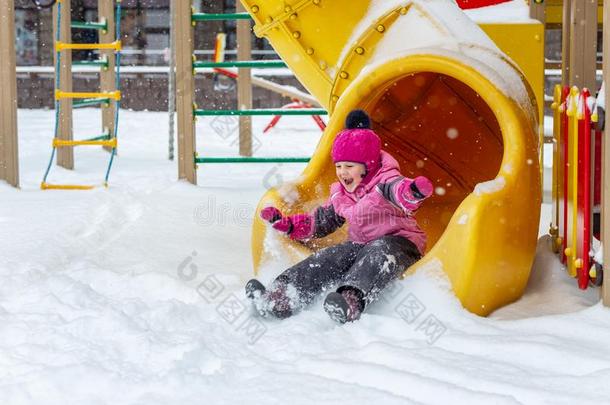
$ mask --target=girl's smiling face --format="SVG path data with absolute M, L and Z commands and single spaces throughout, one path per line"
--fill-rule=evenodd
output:
M 335 164 L 336 168 L 336 173 L 339 180 L 344 187 L 349 193 L 353 192 L 356 188 L 362 181 L 366 171 L 364 164 L 353 162 L 342 161 Z

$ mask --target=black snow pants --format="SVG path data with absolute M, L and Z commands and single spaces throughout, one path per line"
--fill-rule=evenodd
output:
M 324 248 L 286 270 L 275 279 L 274 284 L 292 285 L 298 291 L 300 306 L 304 306 L 312 302 L 319 293 L 334 285 L 338 285 L 337 293 L 347 289 L 354 289 L 363 301 L 365 307 L 376 299 L 380 292 L 392 281 L 398 278 L 407 268 L 420 259 L 421 255 L 414 243 L 404 237 L 389 235 L 374 240 L 366 244 L 361 244 L 348 241 L 337 245 Z

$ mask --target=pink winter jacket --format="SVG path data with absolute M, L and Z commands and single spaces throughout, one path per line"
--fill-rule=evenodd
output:
M 298 215 L 301 219 L 293 218 L 301 223 L 305 222 L 312 225 L 310 230 L 298 239 L 306 239 L 326 236 L 340 227 L 347 221 L 349 240 L 358 243 L 367 243 L 373 240 L 386 235 L 396 235 L 404 237 L 413 242 L 423 255 L 426 248 L 426 235 L 420 228 L 412 214 L 421 204 L 423 200 L 411 201 L 407 204 L 402 202 L 406 201 L 399 194 L 399 190 L 404 190 L 404 186 L 411 183 L 412 179 L 403 177 L 399 171 L 399 164 L 389 153 L 381 151 L 381 167 L 371 180 L 367 184 L 360 183 L 353 192 L 347 192 L 340 182 L 336 182 L 331 185 L 331 195 L 324 205 L 318 208 L 304 218 L 303 214 Z

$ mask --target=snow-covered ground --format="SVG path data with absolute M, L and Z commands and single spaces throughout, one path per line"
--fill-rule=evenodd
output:
M 318 302 L 297 316 L 284 321 L 260 320 L 244 304 L 242 286 L 251 276 L 250 225 L 253 211 L 265 189 L 299 175 L 303 164 L 200 165 L 198 187 L 176 180 L 176 164 L 167 160 L 167 114 L 122 111 L 119 153 L 107 188 L 84 192 L 38 190 L 50 151 L 54 112 L 19 110 L 21 191 L 0 183 L 0 404 L 250 404 L 254 403 L 441 404 L 595 404 L 610 403 L 610 311 L 599 304 L 596 290 L 580 291 L 549 252 L 548 240 L 542 239 L 525 297 L 484 319 L 463 310 L 441 274 L 423 271 L 394 286 L 358 323 L 340 326 L 329 320 Z M 267 119 L 254 118 L 259 155 L 307 156 L 312 153 L 320 134 L 311 118 L 284 118 L 270 134 L 260 135 Z M 98 182 L 103 178 L 107 155 L 96 147 L 76 150 L 76 170 L 71 172 L 54 167 L 49 182 Z M 236 155 L 234 122 L 208 121 L 198 123 L 199 154 L 211 156 Z M 88 108 L 75 113 L 76 135 L 84 137 L 99 133 L 98 111 Z M 544 204 L 541 234 L 547 230 L 551 208 Z

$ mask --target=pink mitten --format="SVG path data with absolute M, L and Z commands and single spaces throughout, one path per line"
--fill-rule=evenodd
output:
M 292 230 L 288 233 L 291 239 L 296 240 L 301 240 L 306 239 L 312 236 L 314 231 L 312 217 L 308 214 L 297 214 L 287 218 L 290 219 L 292 223 Z
M 283 216 L 280 210 L 274 207 L 270 206 L 266 207 L 261 210 L 260 215 L 262 219 L 268 222 L 273 223 L 281 219 L 282 219 Z
M 288 217 L 283 217 L 278 220 L 272 223 L 272 227 L 277 230 L 281 232 L 289 234 L 291 232 L 292 224 L 291 219 Z
M 425 199 L 431 196 L 433 191 L 433 186 L 430 180 L 423 176 L 419 176 L 412 180 L 411 179 L 405 178 L 397 187 L 396 192 L 396 196 L 400 204 L 408 211 L 415 211 Z
M 260 211 L 261 218 L 271 223 L 273 228 L 280 232 L 285 233 L 293 240 L 301 240 L 310 237 L 313 233 L 313 222 L 311 216 L 307 214 L 298 214 L 290 216 L 283 216 L 280 210 L 274 207 L 267 207 Z

